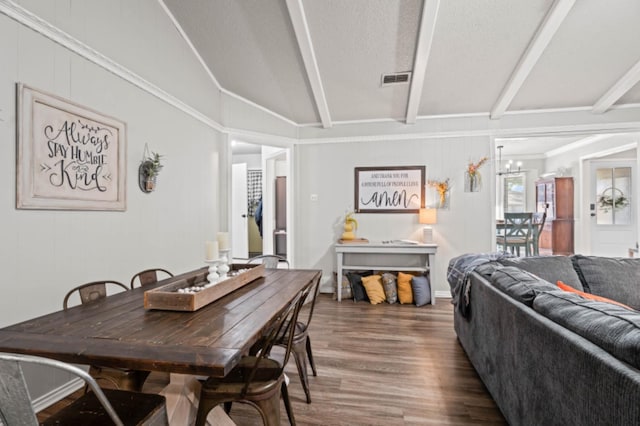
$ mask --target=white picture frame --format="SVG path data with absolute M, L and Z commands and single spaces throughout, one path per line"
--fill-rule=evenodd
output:
M 126 126 L 124 122 L 62 98 L 19 83 L 17 87 L 17 159 L 16 182 L 16 208 L 21 209 L 125 211 L 126 204 Z

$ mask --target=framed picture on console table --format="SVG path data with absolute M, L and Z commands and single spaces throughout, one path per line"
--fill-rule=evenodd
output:
M 425 190 L 425 166 L 399 166 L 395 167 L 355 167 L 355 213 L 418 213 L 420 208 L 424 208 Z
M 22 209 L 91 210 L 114 210 L 125 211 L 126 205 L 126 123 L 51 94 L 45 93 L 22 84 L 17 84 L 17 145 L 16 208 Z

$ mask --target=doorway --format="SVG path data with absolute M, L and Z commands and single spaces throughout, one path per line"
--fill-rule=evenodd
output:
M 527 190 L 525 196 L 526 211 L 536 211 L 535 186 L 537 180 L 567 175 L 574 178 L 574 223 L 575 227 L 574 242 L 575 253 L 587 255 L 611 255 L 615 250 L 616 256 L 627 256 L 630 248 L 635 248 L 640 230 L 638 226 L 639 215 L 637 208 L 633 206 L 629 225 L 612 226 L 601 224 L 594 227 L 591 206 L 597 204 L 597 192 L 595 188 L 595 177 L 598 167 L 591 164 L 600 161 L 608 161 L 612 168 L 631 165 L 630 185 L 631 201 L 640 200 L 640 192 L 636 171 L 640 169 L 637 149 L 640 133 L 617 133 L 613 134 L 595 134 L 531 137 L 494 138 L 494 150 L 499 146 L 504 146 L 502 161 L 498 161 L 498 150 L 494 154 L 496 175 L 495 210 L 497 219 L 501 219 L 505 205 L 504 194 L 504 177 L 509 175 L 506 165 L 510 159 L 514 163 L 521 162 L 526 179 Z M 618 227 L 622 232 L 616 236 L 608 233 Z M 606 241 L 617 241 L 613 246 Z M 619 238 L 623 232 L 625 237 Z
M 601 256 L 625 257 L 630 249 L 635 248 L 637 243 L 637 210 L 636 203 L 632 194 L 634 190 L 633 185 L 636 181 L 636 161 L 632 159 L 598 159 L 590 162 L 589 208 L 590 230 L 590 254 Z
M 290 195 L 290 181 L 286 178 L 289 174 L 289 149 L 258 144 L 232 141 L 231 225 L 232 233 L 231 237 L 232 253 L 234 259 L 245 260 L 261 254 L 278 254 L 286 256 L 291 236 L 289 223 Z M 278 186 L 276 180 L 281 182 Z

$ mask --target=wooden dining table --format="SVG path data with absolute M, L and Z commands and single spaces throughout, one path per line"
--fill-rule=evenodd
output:
M 144 308 L 144 291 L 163 285 L 166 280 L 149 286 L 119 293 L 91 303 L 56 312 L 0 329 L 0 351 L 42 356 L 77 364 L 87 364 L 152 371 L 224 377 L 249 350 L 277 315 L 304 289 L 320 278 L 321 270 L 266 269 L 264 276 L 257 279 L 194 312 L 181 312 L 162 310 L 149 310 Z M 179 279 L 195 272 L 207 272 L 205 268 L 173 277 Z

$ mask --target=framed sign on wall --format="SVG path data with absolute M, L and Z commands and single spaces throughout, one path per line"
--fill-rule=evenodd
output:
M 18 105 L 17 114 L 17 186 L 16 207 L 21 209 L 104 210 L 114 210 L 125 211 L 126 205 L 126 123 L 61 98 L 18 83 L 17 90 Z
M 425 190 L 425 166 L 399 166 L 395 167 L 355 167 L 355 212 L 360 213 L 418 213 L 420 208 L 424 208 Z

